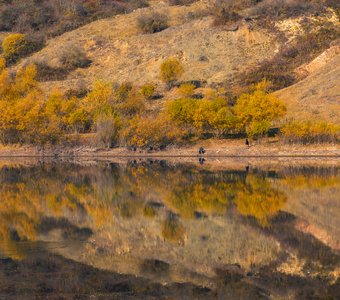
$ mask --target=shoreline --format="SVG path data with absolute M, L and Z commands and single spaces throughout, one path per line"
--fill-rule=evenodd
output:
M 306 157 L 315 158 L 340 158 L 340 144 L 297 145 L 291 145 L 276 143 L 266 143 L 254 145 L 250 147 L 245 146 L 241 140 L 205 140 L 190 145 L 174 147 L 170 147 L 164 150 L 144 150 L 138 149 L 135 151 L 129 150 L 125 147 L 121 147 L 109 149 L 105 149 L 89 146 L 52 146 L 42 147 L 26 145 L 22 146 L 0 146 L 0 157 L 5 158 L 19 157 L 26 158 L 86 158 L 128 158 L 132 159 L 137 158 L 198 158 L 200 157 L 209 158 L 302 158 Z M 203 155 L 198 155 L 198 149 L 203 146 L 206 151 Z

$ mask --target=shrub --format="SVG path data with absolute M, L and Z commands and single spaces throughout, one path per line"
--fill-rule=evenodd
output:
M 117 102 L 121 102 L 125 101 L 128 97 L 130 92 L 132 89 L 132 84 L 130 83 L 121 83 L 115 90 L 115 95 Z
M 156 211 L 152 206 L 148 205 L 146 205 L 143 210 L 143 215 L 147 217 L 151 218 L 155 217 L 157 213 L 156 212 Z
M 128 95 L 126 99 L 122 102 L 115 104 L 115 106 L 119 112 L 121 114 L 127 117 L 131 116 L 130 117 L 143 112 L 145 108 L 145 101 L 143 97 L 134 89 L 128 94 Z
M 223 9 L 215 12 L 214 17 L 213 26 L 221 26 L 226 24 L 229 22 L 235 22 L 241 19 L 241 16 L 237 13 L 234 11 L 227 11 L 224 9 Z
M 167 240 L 171 242 L 182 242 L 184 241 L 185 229 L 178 219 L 172 216 L 170 216 L 163 222 L 162 229 L 162 236 Z
M 2 43 L 3 55 L 7 62 L 9 63 L 13 63 L 17 61 L 20 58 L 24 56 L 29 53 L 29 49 L 28 42 L 25 35 L 23 34 L 11 34 L 4 39 Z
M 242 18 L 239 14 L 238 12 L 244 9 L 252 6 L 259 2 L 259 0 L 230 0 L 226 1 L 222 0 L 215 0 L 211 12 L 214 18 L 213 25 L 214 26 L 219 26 L 224 25 L 229 22 L 235 22 L 241 19 Z
M 336 142 L 340 137 L 340 126 L 335 124 L 324 121 L 307 120 L 301 121 L 296 120 L 292 120 L 284 125 L 281 129 L 283 135 L 286 142 L 291 143 L 302 143 L 304 144 L 315 143 Z
M 174 85 L 183 74 L 184 73 L 184 69 L 181 63 L 178 59 L 174 58 L 169 58 L 161 64 L 160 69 L 160 76 L 163 82 L 165 82 L 167 86 L 169 89 L 174 86 Z
M 164 15 L 156 13 L 153 13 L 149 15 L 143 15 L 138 18 L 138 26 L 141 31 L 145 34 L 151 34 L 163 31 L 164 30 L 169 27 L 168 24 L 168 19 L 166 15 Z
M 49 66 L 46 62 L 42 61 L 38 61 L 40 62 L 35 62 L 35 64 L 37 68 L 37 80 L 41 82 L 65 80 L 66 79 L 69 72 L 64 68 L 53 67 Z
M 4 70 L 5 70 L 6 67 L 6 63 L 5 59 L 0 57 L 0 73 Z
M 176 124 L 169 119 L 166 115 L 161 114 L 156 117 L 144 116 L 136 116 L 131 119 L 127 127 L 124 132 L 124 137 L 127 145 L 131 146 L 146 147 L 148 146 L 159 147 L 180 142 L 184 133 Z
M 143 96 L 147 99 L 151 99 L 155 94 L 155 86 L 152 84 L 145 84 L 141 89 L 140 91 Z
M 185 84 L 181 84 L 181 86 L 179 87 L 177 92 L 183 97 L 191 97 L 194 93 L 195 87 L 196 89 L 195 85 L 187 83 L 183 83 Z
M 113 113 L 100 113 L 96 118 L 95 124 L 97 141 L 98 141 L 99 145 L 109 148 L 113 146 L 118 142 L 121 125 L 121 121 L 117 114 Z
M 82 107 L 77 107 L 75 110 L 70 113 L 67 119 L 67 122 L 69 126 L 70 126 L 72 130 L 78 133 L 84 133 L 88 131 L 90 129 L 92 122 L 90 114 Z M 97 138 L 100 140 L 100 134 Z
M 59 58 L 63 68 L 70 71 L 79 68 L 84 68 L 88 67 L 91 63 L 91 60 L 87 58 L 87 56 L 83 49 L 80 48 L 76 46 L 70 45 L 69 45 L 65 47 L 65 48 L 62 52 Z

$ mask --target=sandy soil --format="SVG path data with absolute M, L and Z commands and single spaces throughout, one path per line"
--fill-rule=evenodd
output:
M 152 157 L 156 158 L 185 157 L 198 157 L 198 151 L 199 147 L 204 147 L 206 151 L 203 157 L 260 157 L 264 158 L 273 157 L 340 157 L 340 144 L 306 145 L 288 145 L 273 141 L 268 142 L 264 141 L 260 144 L 253 144 L 249 147 L 245 145 L 245 140 L 219 140 L 212 139 L 201 141 L 190 145 L 179 147 L 169 147 L 164 150 L 144 149 L 136 149 L 136 151 L 130 150 L 124 147 L 109 149 L 102 149 L 84 146 L 79 147 L 63 147 L 59 146 L 51 147 L 19 146 L 0 146 L 0 157 L 86 157 L 99 158 L 122 157 Z

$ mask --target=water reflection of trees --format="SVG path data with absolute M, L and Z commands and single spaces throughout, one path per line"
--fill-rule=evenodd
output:
M 159 207 L 164 205 L 165 215 L 159 217 L 163 218 L 162 232 L 165 239 L 172 241 L 181 241 L 186 230 L 179 219 L 194 218 L 198 216 L 224 215 L 228 210 L 236 210 L 240 215 L 255 218 L 262 227 L 270 226 L 270 221 L 283 206 L 286 200 L 285 194 L 276 187 L 275 181 L 267 177 L 265 173 L 258 172 L 248 173 L 241 171 L 230 171 L 208 172 L 185 166 L 167 166 L 163 164 L 146 165 L 146 164 L 122 166 L 113 164 L 85 167 L 70 165 L 46 165 L 27 168 L 1 168 L 0 173 L 0 237 L 2 247 L 15 254 L 13 240 L 28 240 L 33 241 L 38 238 L 41 223 L 46 218 L 58 219 L 66 218 L 76 226 L 90 226 L 95 232 L 111 223 L 114 217 L 131 218 L 138 216 L 152 218 L 157 216 Z M 321 174 L 321 179 L 313 173 L 309 174 L 293 172 L 284 174 L 280 180 L 293 183 L 297 176 L 312 176 L 313 180 L 305 179 L 308 184 L 313 184 L 319 180 L 324 184 L 325 173 Z M 331 182 L 339 182 L 338 174 L 331 173 Z

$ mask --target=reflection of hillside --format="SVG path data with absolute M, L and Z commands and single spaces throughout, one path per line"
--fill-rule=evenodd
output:
M 281 174 L 285 177 L 278 183 L 281 189 L 286 191 L 288 199 L 286 204 L 284 210 L 293 214 L 298 218 L 296 226 L 301 230 L 312 235 L 335 250 L 340 250 L 340 205 L 339 201 L 340 189 L 340 173 L 338 168 L 322 168 L 290 168 Z
M 65 248 L 53 250 L 65 257 L 104 269 L 150 277 L 163 282 L 190 281 L 199 285 L 208 285 L 221 266 L 237 263 L 249 271 L 269 265 L 279 259 L 283 251 L 294 251 L 305 259 L 308 255 L 304 245 L 332 257 L 327 247 L 296 230 L 293 225 L 295 218 L 284 224 L 278 224 L 277 219 L 283 210 L 290 211 L 299 218 L 317 222 L 331 235 L 336 232 L 338 211 L 329 211 L 325 204 L 336 204 L 338 172 L 322 173 L 286 169 L 267 173 L 258 170 L 244 171 L 221 171 L 211 172 L 185 166 L 168 166 L 164 163 L 154 164 L 147 163 L 139 164 L 131 163 L 126 166 L 113 164 L 102 164 L 85 167 L 67 164 L 55 165 L 51 164 L 26 168 L 17 167 L 0 169 L 0 251 L 16 259 L 25 259 L 25 249 L 18 247 L 17 241 L 60 241 L 89 240 L 79 248 L 72 248 L 72 242 Z M 296 238 L 302 240 L 298 247 L 290 240 Z M 149 265 L 151 261 L 156 261 L 155 265 Z M 312 194 L 316 198 L 309 201 Z M 150 271 L 145 274 L 145 266 Z M 309 206 L 312 202 L 316 209 Z M 294 180 L 300 184 L 294 185 Z
M 269 239 L 260 237 L 249 228 L 243 226 L 236 220 L 222 218 L 232 206 L 240 205 L 236 195 L 247 185 L 247 190 L 252 189 L 252 182 L 246 180 L 246 173 L 240 172 L 199 173 L 195 169 L 171 168 L 159 165 L 150 167 L 144 165 L 123 167 L 116 165 L 86 168 L 78 167 L 51 166 L 26 168 L 1 169 L 1 198 L 0 213 L 4 221 L 0 223 L 1 231 L 2 247 L 15 246 L 12 239 L 19 240 L 55 240 L 56 235 L 63 239 L 68 237 L 66 233 L 72 226 L 92 228 L 96 242 L 95 248 L 110 248 L 114 254 L 127 254 L 138 257 L 152 257 L 156 250 L 161 258 L 174 264 L 182 264 L 186 268 L 201 273 L 213 274 L 215 268 L 221 263 L 239 263 L 248 268 L 252 263 L 260 264 L 269 263 L 277 251 L 277 246 Z M 11 253 L 14 258 L 21 258 L 12 250 L 1 249 L 6 253 Z M 243 214 L 259 217 L 251 211 L 247 212 L 247 208 L 243 208 Z M 47 228 L 45 223 L 47 218 L 55 221 Z M 62 219 L 67 220 L 68 225 L 60 226 Z M 263 188 L 269 191 L 273 189 L 268 184 Z M 272 201 L 264 196 L 263 201 Z M 264 216 L 264 210 L 258 215 Z M 64 233 L 58 235 L 59 230 Z M 76 239 L 76 234 L 71 238 Z

